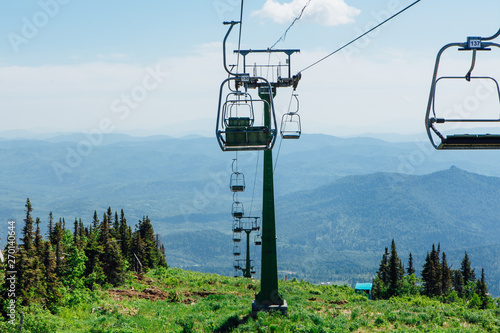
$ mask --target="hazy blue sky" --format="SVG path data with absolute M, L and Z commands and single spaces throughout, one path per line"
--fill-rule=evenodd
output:
M 191 127 L 201 133 L 212 133 L 216 115 L 219 85 L 226 75 L 222 67 L 221 42 L 226 30 L 221 21 L 239 19 L 240 1 L 233 0 L 183 1 L 103 1 L 51 0 L 29 1 L 5 0 L 0 5 L 0 131 L 19 130 L 93 131 L 97 129 L 118 132 L 141 130 L 143 134 L 170 134 Z M 490 36 L 500 28 L 500 0 L 423 0 L 372 35 L 305 72 L 298 89 L 304 131 L 346 135 L 367 132 L 390 132 L 409 133 L 424 132 L 423 121 L 435 56 L 440 47 L 449 42 L 463 42 L 468 35 Z M 300 48 L 302 53 L 294 55 L 294 71 L 300 70 L 412 2 L 404 0 L 377 1 L 357 0 L 312 0 L 302 19 L 291 29 L 285 42 L 278 44 L 279 48 Z M 267 48 L 276 41 L 307 0 L 245 0 L 242 36 L 242 47 L 247 48 Z M 498 72 L 499 52 L 483 56 L 479 70 Z M 464 75 L 468 65 L 468 58 L 457 55 L 450 57 L 450 71 L 457 69 L 456 75 Z M 290 90 L 279 91 L 277 113 L 286 111 Z M 230 41 L 232 49 L 238 40 L 235 32 Z

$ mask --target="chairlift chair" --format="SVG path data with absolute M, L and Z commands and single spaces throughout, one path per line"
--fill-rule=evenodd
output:
M 237 233 L 241 233 L 243 230 L 243 228 L 242 228 L 240 219 L 234 219 L 233 224 L 233 232 Z
M 233 192 L 243 192 L 245 189 L 245 178 L 243 173 L 238 172 L 234 172 L 231 174 L 230 183 L 230 190 Z
M 223 151 L 264 150 L 272 149 L 276 139 L 276 120 L 273 101 L 273 94 L 274 90 L 270 83 L 265 78 L 257 77 L 250 77 L 246 75 L 239 75 L 225 79 L 221 85 L 220 92 L 216 131 L 216 135 L 220 146 Z M 264 99 L 254 99 L 249 93 L 238 90 L 250 80 L 259 87 L 259 94 L 265 94 L 269 95 L 269 102 Z M 260 125 L 256 125 L 256 120 L 262 118 L 261 115 L 265 117 L 270 117 L 270 126 Z M 223 97 L 225 88 L 230 91 L 223 102 Z M 234 82 L 236 90 L 229 85 Z M 258 109 L 260 109 L 259 114 L 256 114 Z
M 262 238 L 261 234 L 257 234 L 256 236 L 255 234 L 254 241 L 255 245 L 258 246 L 262 245 Z
M 290 111 L 286 113 L 282 116 L 282 120 L 280 130 L 281 135 L 283 139 L 299 139 L 301 134 L 301 122 L 299 114 L 298 116 L 299 106 L 299 102 L 297 93 L 292 95 L 295 99 L 296 103 L 296 107 L 295 111 Z M 291 107 L 291 102 L 290 105 Z
M 243 203 L 236 201 L 232 203 L 232 216 L 235 218 L 242 218 L 244 214 L 244 210 Z
M 235 245 L 233 248 L 233 252 L 234 256 L 240 256 L 241 252 L 240 248 L 238 247 L 240 246 Z
M 474 37 L 468 37 L 466 43 L 451 43 L 444 46 L 438 53 L 436 59 L 433 77 L 428 103 L 425 122 L 427 132 L 429 139 L 434 147 L 439 150 L 478 149 L 500 149 L 500 134 L 490 133 L 478 133 L 480 134 L 460 133 L 446 134 L 442 133 L 442 124 L 449 123 L 473 123 L 482 125 L 486 123 L 500 123 L 500 117 L 496 117 L 477 118 L 464 116 L 455 118 L 442 116 L 436 109 L 436 89 L 439 83 L 445 80 L 465 80 L 466 83 L 481 80 L 489 82 L 494 85 L 500 107 L 500 88 L 496 79 L 489 76 L 472 76 L 472 72 L 475 66 L 476 62 L 477 51 L 491 51 L 492 47 L 500 48 L 500 45 L 492 42 L 486 42 L 500 36 L 500 30 L 493 36 L 488 38 Z M 472 60 L 470 68 L 465 76 L 446 76 L 438 77 L 438 69 L 443 52 L 452 47 L 458 47 L 459 51 L 472 51 Z
M 237 243 L 241 242 L 241 232 L 233 232 L 233 242 Z

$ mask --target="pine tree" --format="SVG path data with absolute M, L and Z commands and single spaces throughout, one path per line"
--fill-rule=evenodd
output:
M 441 294 L 447 296 L 451 290 L 452 274 L 450 267 L 448 266 L 445 252 L 443 252 L 442 257 L 442 263 L 441 268 L 442 274 L 441 289 L 442 287 Z
M 23 243 L 22 247 L 23 245 L 24 250 L 28 256 L 32 256 L 33 254 L 33 240 L 34 236 L 33 231 L 33 218 L 31 217 L 31 213 L 33 210 L 31 203 L 29 198 L 28 197 L 25 205 L 26 209 L 26 218 L 24 219 L 25 225 L 22 231 L 23 237 L 21 239 Z
M 92 227 L 93 229 L 97 229 L 99 227 L 100 223 L 100 222 L 98 218 L 97 211 L 94 211 L 93 219 L 92 223 Z
M 422 270 L 421 274 L 423 282 L 423 294 L 431 297 L 435 295 L 435 278 L 436 274 L 433 259 L 432 261 L 431 256 L 428 252 L 425 260 Z
M 44 242 L 43 247 L 43 264 L 45 268 L 44 273 L 44 277 L 46 285 L 46 303 L 48 308 L 53 312 L 57 306 L 60 305 L 62 297 L 61 289 L 62 285 L 58 278 L 56 274 L 56 268 L 55 255 L 51 248 L 50 242 Z
M 463 261 L 462 259 L 461 267 L 461 271 L 463 279 L 463 283 L 465 287 L 469 282 L 475 282 L 475 274 L 474 269 L 471 269 L 471 265 L 467 252 L 465 252 L 465 255 Z
M 388 257 L 389 255 L 388 248 L 386 247 L 380 263 L 379 269 L 373 281 L 373 291 L 372 291 L 374 299 L 384 299 L 388 297 L 387 293 L 389 280 L 389 274 Z
M 115 214 L 113 228 L 113 233 L 112 233 L 114 238 L 119 239 L 120 239 L 120 221 L 118 217 L 118 213 L 116 211 Z
M 452 270 L 452 276 L 453 288 L 457 293 L 459 297 L 462 297 L 463 295 L 464 283 L 462 274 L 460 270 Z
M 36 255 L 39 257 L 41 257 L 43 250 L 43 238 L 41 234 L 40 225 L 41 222 L 39 218 L 37 217 L 35 222 L 37 226 L 35 234 L 35 238 L 34 243 L 36 251 Z
M 434 244 L 431 253 L 431 259 L 433 262 L 433 264 L 435 275 L 433 279 L 432 295 L 435 296 L 441 295 L 442 289 L 442 269 L 440 255 L 440 243 L 438 243 L 438 247 L 436 251 Z
M 53 244 L 55 249 L 56 265 L 56 272 L 58 276 L 60 276 L 62 267 L 63 239 L 64 231 L 62 226 L 63 222 L 60 218 L 58 223 L 57 221 L 54 228 L 53 239 Z
M 485 273 L 484 268 L 482 268 L 481 276 L 480 280 L 477 281 L 477 293 L 481 300 L 482 304 L 481 308 L 483 309 L 487 309 L 489 304 L 488 289 L 486 284 Z
M 121 241 L 120 243 L 123 257 L 129 261 L 132 261 L 130 248 L 131 248 L 132 237 L 132 233 L 131 228 L 127 225 L 127 221 L 123 210 L 122 208 L 119 221 L 119 238 Z
M 401 261 L 397 254 L 396 247 L 394 239 L 393 238 L 391 246 L 391 251 L 390 256 L 388 260 L 388 297 L 399 295 L 402 291 L 403 283 L 404 269 Z
M 410 275 L 415 274 L 415 267 L 413 265 L 413 257 L 410 251 L 410 255 L 408 259 L 408 267 L 407 274 Z
M 109 207 L 107 213 L 105 213 L 100 227 L 101 233 L 100 238 L 100 242 L 103 252 L 100 257 L 100 261 L 102 262 L 102 268 L 106 275 L 106 281 L 114 285 L 117 285 L 123 281 L 126 268 L 126 263 L 122 257 L 120 247 L 118 246 L 116 241 L 111 238 L 109 225 L 111 216 L 112 219 L 112 213 Z
M 52 210 L 49 214 L 48 227 L 48 235 L 49 243 L 50 241 L 53 245 L 53 234 L 54 230 L 53 219 L 53 215 Z

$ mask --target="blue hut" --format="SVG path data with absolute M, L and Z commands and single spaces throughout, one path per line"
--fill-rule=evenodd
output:
M 372 292 L 373 284 L 371 283 L 356 283 L 355 289 L 355 293 L 367 296 L 370 301 L 372 298 Z

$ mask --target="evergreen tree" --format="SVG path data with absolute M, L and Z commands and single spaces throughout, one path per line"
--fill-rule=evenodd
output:
M 435 275 L 433 279 L 432 295 L 435 296 L 441 295 L 442 289 L 442 268 L 440 256 L 440 243 L 438 243 L 438 247 L 436 251 L 434 244 L 433 245 L 431 253 L 431 259 L 433 262 L 433 264 Z
M 118 213 L 116 212 L 115 212 L 113 228 L 113 237 L 117 239 L 120 239 L 120 221 L 118 217 Z
M 122 257 L 120 247 L 118 246 L 116 241 L 111 238 L 109 225 L 110 221 L 109 218 L 113 216 L 110 208 L 109 207 L 107 213 L 104 214 L 100 229 L 101 231 L 100 242 L 103 252 L 100 257 L 102 264 L 103 271 L 106 273 L 106 282 L 116 285 L 123 281 L 126 268 L 126 263 Z
M 432 259 L 431 254 L 427 253 L 425 261 L 422 270 L 421 274 L 423 282 L 423 294 L 431 297 L 436 295 L 436 270 L 434 265 L 434 261 Z
M 477 282 L 477 293 L 480 299 L 482 304 L 481 308 L 483 309 L 487 309 L 489 304 L 488 289 L 486 284 L 484 267 L 483 269 L 482 267 L 481 278 Z
M 389 272 L 388 257 L 389 255 L 388 248 L 386 247 L 380 263 L 379 269 L 373 281 L 373 289 L 372 291 L 374 299 L 384 299 L 388 297 Z
M 97 229 L 99 227 L 100 223 L 100 222 L 98 218 L 97 211 L 94 211 L 93 219 L 92 223 L 92 227 L 93 229 Z
M 407 273 L 409 275 L 415 274 L 415 269 L 414 269 L 412 253 L 410 251 L 409 257 Z
M 33 240 L 34 236 L 33 231 L 33 218 L 31 217 L 31 213 L 33 210 L 31 203 L 29 198 L 28 197 L 25 205 L 26 209 L 26 218 L 24 219 L 25 225 L 22 231 L 23 236 L 21 239 L 23 243 L 22 246 L 25 252 L 28 256 L 32 256 L 33 254 Z
M 403 283 L 404 269 L 401 261 L 397 254 L 396 247 L 394 239 L 393 238 L 391 246 L 391 251 L 390 256 L 388 260 L 388 297 L 399 295 L 402 291 Z
M 59 277 L 61 275 L 63 250 L 63 237 L 64 231 L 62 226 L 63 222 L 60 218 L 58 223 L 57 221 L 54 228 L 53 239 L 54 243 L 53 244 L 55 249 L 56 267 L 56 272 Z
M 457 293 L 459 297 L 463 297 L 464 283 L 462 274 L 460 270 L 452 270 L 452 276 L 453 288 Z
M 445 252 L 443 252 L 442 257 L 442 263 L 441 268 L 442 274 L 441 289 L 442 287 L 441 294 L 447 296 L 451 290 L 452 274 L 450 267 L 448 266 Z
M 55 255 L 51 248 L 50 242 L 44 242 L 43 247 L 43 264 L 45 268 L 44 273 L 44 277 L 46 285 L 46 303 L 48 308 L 52 311 L 54 311 L 56 306 L 60 305 L 62 297 L 61 289 L 62 285 L 59 280 L 56 274 L 56 266 Z
M 467 252 L 465 252 L 465 255 L 463 260 L 462 261 L 461 266 L 461 270 L 463 281 L 464 286 L 468 284 L 470 282 L 475 282 L 475 274 L 474 269 L 471 269 L 471 265 Z
M 39 218 L 37 217 L 35 221 L 35 222 L 37 226 L 35 234 L 35 238 L 34 243 L 37 257 L 41 257 L 43 250 L 43 238 L 41 234 L 40 225 L 41 222 Z
M 122 254 L 124 258 L 130 261 L 134 260 L 136 260 L 131 257 L 131 248 L 132 236 L 132 232 L 131 228 L 127 225 L 127 221 L 123 210 L 122 208 L 119 221 L 119 236 Z
M 75 218 L 73 232 L 73 240 L 74 244 L 78 246 L 80 242 L 79 237 L 80 236 L 79 229 L 79 225 L 78 220 L 79 219 Z
M 53 234 L 54 230 L 53 219 L 53 215 L 52 210 L 49 214 L 48 227 L 48 236 L 49 242 L 53 244 Z

